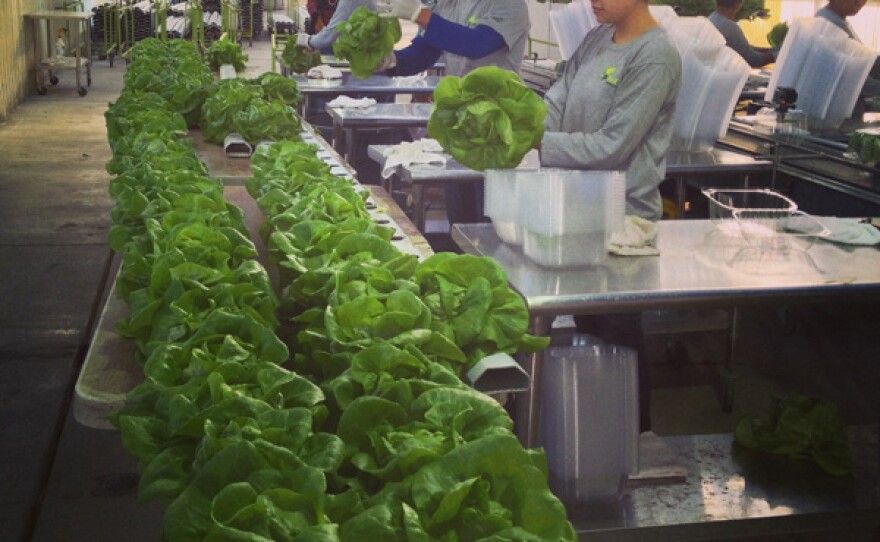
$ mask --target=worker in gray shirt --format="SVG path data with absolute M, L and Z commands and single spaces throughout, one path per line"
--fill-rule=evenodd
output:
M 380 64 L 379 69 L 392 76 L 413 75 L 430 67 L 442 57 L 445 62 L 445 74 L 456 76 L 463 76 L 482 66 L 495 66 L 518 73 L 525 53 L 530 27 L 528 10 L 525 0 L 438 0 L 432 9 L 417 0 L 376 0 L 380 16 L 408 19 L 417 23 L 424 30 L 407 47 L 391 52 Z M 446 183 L 444 187 L 446 213 L 450 224 L 486 221 L 483 215 L 483 183 L 469 185 Z
M 545 95 L 548 110 L 545 122 L 545 133 L 539 146 L 542 166 L 600 170 L 624 170 L 626 174 L 626 213 L 651 220 L 661 219 L 662 205 L 659 186 L 665 176 L 666 156 L 671 141 L 676 100 L 681 82 L 681 61 L 678 51 L 650 12 L 648 0 L 592 0 L 591 4 L 599 25 L 590 31 L 568 61 L 562 75 Z M 574 316 L 578 331 L 599 336 L 609 343 L 626 346 L 636 350 L 638 358 L 640 425 L 642 431 L 650 430 L 650 373 L 647 361 L 640 313 L 624 313 L 604 316 Z
M 418 73 L 433 65 L 442 55 L 446 65 L 445 74 L 463 76 L 481 66 L 495 66 L 518 73 L 525 53 L 530 27 L 528 9 L 524 0 L 438 0 L 433 8 L 429 8 L 419 0 L 376 0 L 380 16 L 408 19 L 417 23 L 424 30 L 408 47 L 392 52 L 380 65 L 381 69 L 391 69 L 394 75 L 409 75 Z
M 319 32 L 313 35 L 302 33 L 297 35 L 296 45 L 319 50 L 322 54 L 333 55 L 332 46 L 338 36 L 337 28 L 339 24 L 348 20 L 352 13 L 359 7 L 365 7 L 371 11 L 376 11 L 376 5 L 375 0 L 338 0 L 335 11 L 327 25 Z
M 866 0 L 830 0 L 827 5 L 817 10 L 816 17 L 827 20 L 845 32 L 852 39 L 861 42 L 850 23 L 845 18 L 856 15 L 866 4 Z
M 736 21 L 736 17 L 743 4 L 743 0 L 716 0 L 716 10 L 708 18 L 723 36 L 728 47 L 734 50 L 753 68 L 761 67 L 773 62 L 776 58 L 772 52 L 758 50 L 749 43 L 743 31 Z
M 624 2 L 593 0 L 594 13 L 601 25 L 591 30 L 569 60 L 562 75 L 544 96 L 549 109 L 545 122 L 545 134 L 540 145 L 541 165 L 551 167 L 626 171 L 627 213 L 651 220 L 662 218 L 662 204 L 659 187 L 665 176 L 666 154 L 671 141 L 676 97 L 681 83 L 681 61 L 677 50 L 649 11 L 647 0 L 631 0 Z

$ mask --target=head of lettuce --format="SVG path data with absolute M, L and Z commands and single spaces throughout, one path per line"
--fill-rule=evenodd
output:
M 515 73 L 492 66 L 483 66 L 460 78 L 452 76 L 444 77 L 434 91 L 435 107 L 428 124 L 428 133 L 454 158 L 461 164 L 476 170 L 514 168 L 521 162 L 526 153 L 541 141 L 544 131 L 543 123 L 547 110 L 546 105 L 540 97 L 525 85 Z
M 395 43 L 401 39 L 401 28 L 397 19 L 390 19 L 382 18 L 377 14 L 362 6 L 356 9 L 346 21 L 337 26 L 338 36 L 332 47 L 335 56 L 348 60 L 351 72 L 357 78 L 367 78 L 371 76 L 379 64 L 393 49 Z

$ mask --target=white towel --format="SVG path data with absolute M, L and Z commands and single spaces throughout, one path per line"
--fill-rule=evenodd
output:
M 416 75 L 408 76 L 394 76 L 392 79 L 395 84 L 399 86 L 409 86 L 417 84 L 421 82 L 425 81 L 425 74 L 421 73 Z
M 373 106 L 377 103 L 375 99 L 366 97 L 358 99 L 343 95 L 341 95 L 326 104 L 329 106 L 334 107 L 364 109 Z
M 661 253 L 654 245 L 658 231 L 657 223 L 636 216 L 628 215 L 625 218 L 623 231 L 612 234 L 609 250 L 612 254 L 624 256 L 655 256 Z
M 830 234 L 822 239 L 838 243 L 853 245 L 873 245 L 880 244 L 880 231 L 875 226 L 863 222 L 857 218 L 819 217 L 819 220 L 830 230 Z M 788 228 L 795 231 L 802 231 L 797 220 L 791 220 L 786 224 Z M 804 233 L 810 233 L 809 226 L 811 225 L 805 223 Z
M 387 148 L 383 153 L 386 158 L 382 173 L 383 178 L 388 178 L 395 172 L 398 166 L 409 166 L 415 164 L 421 164 L 430 167 L 444 167 L 446 163 L 446 156 L 440 153 L 442 148 L 436 140 L 424 138 L 413 142 L 406 142 Z
M 340 70 L 328 65 L 319 65 L 308 70 L 307 75 L 308 78 L 319 79 L 341 79 L 343 74 Z

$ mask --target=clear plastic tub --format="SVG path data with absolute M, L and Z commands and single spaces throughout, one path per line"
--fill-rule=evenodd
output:
M 543 368 L 539 434 L 539 443 L 546 451 L 550 489 L 569 507 L 613 502 L 622 497 L 628 474 L 638 472 L 639 422 L 637 356 L 635 350 L 613 345 L 591 345 L 585 346 L 548 348 Z
M 619 182 L 626 177 L 622 171 L 543 170 L 534 173 L 518 186 L 518 213 L 523 232 L 523 252 L 539 264 L 551 267 L 581 266 L 600 263 L 605 260 L 611 232 L 617 212 L 623 207 L 614 203 L 614 196 L 621 194 Z
M 765 100 L 772 101 L 776 87 L 794 87 L 798 93 L 797 105 L 807 117 L 810 130 L 836 129 L 852 113 L 861 90 L 876 59 L 876 52 L 847 36 L 845 32 L 828 21 L 820 18 L 802 18 L 794 21 L 777 58 L 775 68 L 768 84 Z
M 687 51 L 695 51 L 705 57 L 711 56 L 714 52 L 726 46 L 726 42 L 723 36 L 707 17 L 700 16 L 667 18 L 663 23 L 669 37 L 680 52 Z
M 504 242 L 518 246 L 522 244 L 523 238 L 522 230 L 518 215 L 519 186 L 524 177 L 523 172 L 512 169 L 486 170 L 485 182 L 484 214 L 490 218 L 497 234 Z
M 789 214 L 797 210 L 797 204 L 786 196 L 769 189 L 719 189 L 709 188 L 701 191 L 709 199 L 709 219 L 717 220 L 734 219 L 734 211 L 741 210 L 780 210 L 785 211 Z
M 749 246 L 763 253 L 775 253 L 784 255 L 796 250 L 807 252 L 812 246 L 816 239 L 829 236 L 830 231 L 819 219 L 801 211 L 790 211 L 783 209 L 743 209 L 732 212 L 738 224 L 740 233 Z
M 725 135 L 741 91 L 751 70 L 739 54 L 726 46 L 714 51 L 682 51 L 682 84 L 676 101 L 680 104 L 687 104 L 677 108 L 674 122 L 673 147 L 680 150 L 703 150 L 712 147 L 720 137 Z

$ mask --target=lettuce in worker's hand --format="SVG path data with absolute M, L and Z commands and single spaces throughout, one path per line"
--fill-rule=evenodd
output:
M 281 63 L 291 71 L 298 74 L 304 74 L 310 69 L 321 64 L 321 55 L 319 51 L 313 51 L 301 46 L 296 46 L 296 39 L 288 39 L 281 56 Z
M 780 22 L 773 26 L 771 30 L 767 35 L 768 42 L 773 50 L 781 48 L 789 29 L 788 23 Z
M 360 78 L 368 78 L 373 74 L 379 64 L 393 49 L 395 43 L 400 40 L 402 34 L 398 19 L 394 18 L 390 19 L 381 18 L 375 13 L 370 11 L 365 7 L 360 7 L 354 11 L 348 20 L 337 26 L 338 36 L 333 45 L 333 51 L 335 56 L 349 61 L 351 71 L 354 76 Z
M 547 110 L 546 105 L 540 97 L 525 85 L 515 73 L 492 66 L 484 66 L 473 71 L 462 78 L 449 76 L 441 80 L 434 92 L 435 107 L 428 124 L 428 133 L 450 154 L 461 164 L 476 170 L 517 167 L 528 151 L 541 141 L 544 131 L 543 123 Z

